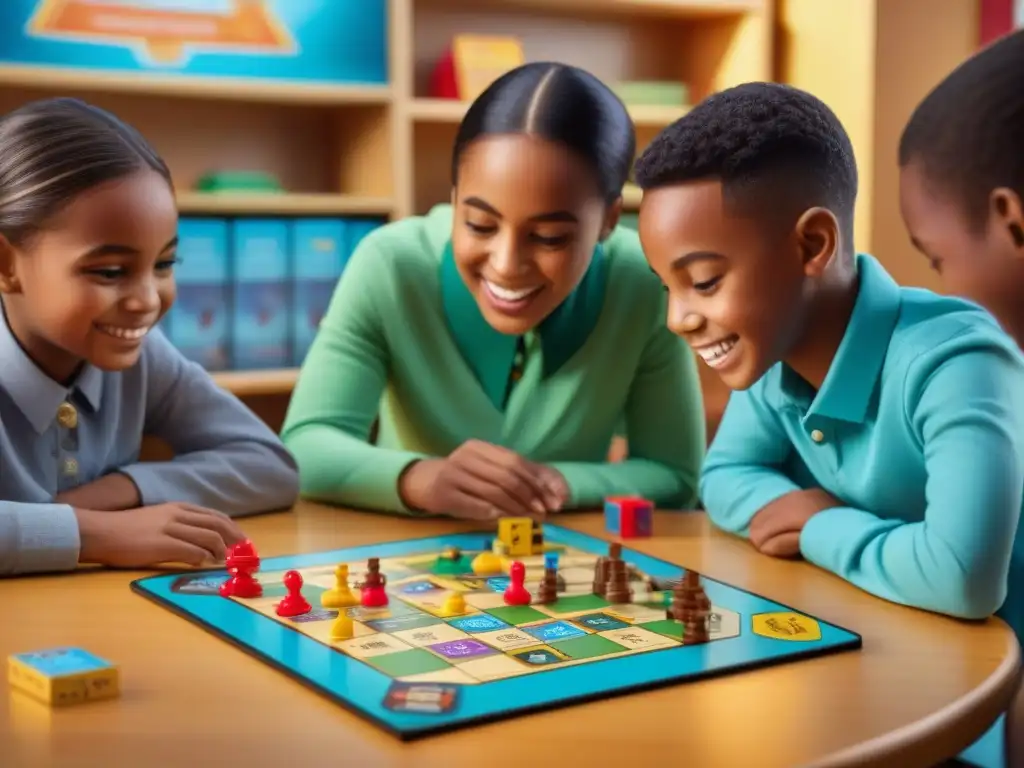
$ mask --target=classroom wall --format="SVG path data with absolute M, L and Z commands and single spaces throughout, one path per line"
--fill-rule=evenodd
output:
M 899 215 L 897 151 L 900 133 L 916 104 L 951 70 L 977 48 L 980 0 L 779 0 L 778 11 L 776 78 L 812 92 L 832 107 L 848 129 L 858 160 L 861 182 L 856 222 L 857 247 L 875 254 L 901 283 L 939 289 L 938 282 L 922 257 L 910 246 Z

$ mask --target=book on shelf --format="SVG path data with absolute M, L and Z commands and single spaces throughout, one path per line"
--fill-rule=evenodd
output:
M 176 273 L 178 299 L 161 323 L 161 329 L 182 353 L 211 372 L 276 369 L 301 366 L 347 262 L 362 238 L 385 221 L 375 217 L 337 217 L 185 216 L 180 220 Z

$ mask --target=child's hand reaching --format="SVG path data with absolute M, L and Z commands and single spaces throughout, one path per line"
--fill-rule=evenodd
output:
M 544 465 L 530 462 L 511 450 L 481 441 L 467 441 L 446 458 L 419 461 L 407 470 L 400 481 L 400 493 L 409 506 L 436 514 L 444 514 L 466 519 L 488 520 L 504 516 L 519 516 L 539 519 L 561 507 L 569 496 L 565 481 L 558 472 Z
M 229 547 L 246 538 L 236 522 L 220 512 L 182 503 L 168 503 L 120 511 L 104 511 L 75 508 L 75 514 L 79 523 L 81 547 L 79 562 L 129 568 L 139 568 L 171 563 L 201 566 L 223 562 Z

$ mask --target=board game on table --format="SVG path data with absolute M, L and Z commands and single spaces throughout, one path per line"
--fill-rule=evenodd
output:
M 328 552 L 235 562 L 241 568 L 224 570 L 150 576 L 133 582 L 132 589 L 226 639 L 404 739 L 572 703 L 860 648 L 860 635 L 777 603 L 615 544 L 553 525 L 536 526 L 524 536 L 521 521 L 503 525 L 497 537 L 476 533 L 386 543 Z M 260 596 L 242 598 L 246 584 Z

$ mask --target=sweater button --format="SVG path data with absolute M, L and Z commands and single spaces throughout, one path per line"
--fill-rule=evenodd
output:
M 821 443 L 824 439 L 824 435 L 822 431 L 816 429 L 811 432 L 811 439 L 817 443 Z

